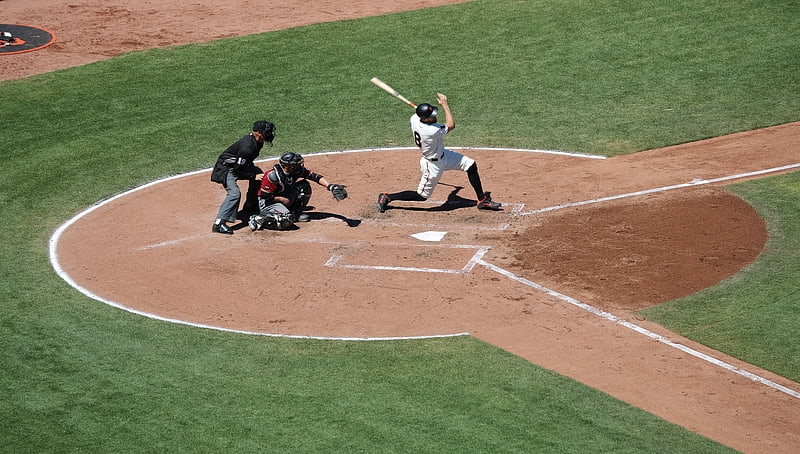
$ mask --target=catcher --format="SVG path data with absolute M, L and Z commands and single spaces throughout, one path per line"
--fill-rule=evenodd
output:
M 258 200 L 260 213 L 251 216 L 248 223 L 249 227 L 254 231 L 262 229 L 277 230 L 286 230 L 292 228 L 296 222 L 310 222 L 310 216 L 304 212 L 308 207 L 312 192 L 311 181 L 325 187 L 338 202 L 349 197 L 344 185 L 331 183 L 323 176 L 306 168 L 304 164 L 304 158 L 299 154 L 292 152 L 285 152 L 280 156 L 279 161 L 263 178 L 258 193 Z

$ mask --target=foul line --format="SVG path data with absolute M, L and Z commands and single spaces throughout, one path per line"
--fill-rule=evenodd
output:
M 531 281 L 521 277 L 480 259 L 479 263 L 487 268 L 515 281 L 546 293 L 551 296 L 612 322 L 630 329 L 666 345 L 684 352 L 695 357 L 754 381 L 794 397 L 800 399 L 800 392 L 791 389 L 711 356 L 670 340 L 660 335 L 614 315 Z
M 760 175 L 788 170 L 796 168 L 800 168 L 800 163 L 778 167 L 728 176 L 705 180 L 706 179 L 698 179 L 690 182 L 634 192 L 571 203 L 555 206 L 519 213 L 516 215 L 521 216 L 546 212 L 567 208 L 603 202 L 632 197 L 689 187 L 710 184 Z

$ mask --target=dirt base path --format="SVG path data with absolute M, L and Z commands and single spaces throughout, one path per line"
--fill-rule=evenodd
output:
M 365 178 L 352 172 L 357 154 L 311 156 L 306 162 L 348 182 L 352 198 L 337 204 L 323 193 L 314 194 L 313 221 L 292 232 L 254 232 L 241 228 L 232 238 L 210 233 L 210 222 L 223 194 L 203 173 L 176 178 L 127 194 L 86 213 L 62 231 L 55 250 L 65 275 L 94 296 L 127 309 L 196 324 L 263 333 L 333 337 L 390 337 L 467 333 L 744 452 L 800 452 L 800 400 L 764 382 L 799 390 L 800 386 L 682 338 L 631 314 L 631 310 L 690 294 L 732 274 L 755 258 L 767 240 L 764 223 L 748 205 L 719 188 L 724 183 L 757 176 L 750 173 L 796 164 L 800 155 L 800 124 L 794 124 L 606 160 L 516 151 L 464 150 L 481 162 L 485 183 L 506 206 L 502 213 L 479 213 L 461 198 L 472 199 L 462 174 L 447 176 L 429 204 L 405 205 L 378 214 L 373 203 L 378 188 L 393 190 L 415 185 L 416 174 L 396 176 L 389 165 L 416 169 L 416 151 L 399 151 Z M 273 1 L 198 1 L 189 8 L 179 2 L 3 0 L 3 22 L 37 25 L 57 33 L 57 43 L 37 52 L 3 57 L 2 81 L 99 60 L 130 50 L 172 45 L 455 2 L 449 1 L 315 1 L 289 6 Z M 291 248 L 302 260 L 274 266 L 268 272 L 290 286 L 276 303 L 248 263 L 278 262 L 283 248 Z M 517 188 L 518 172 L 532 168 L 545 177 Z M 764 379 L 760 383 L 721 366 L 739 367 Z M 141 219 L 136 225 L 103 222 L 108 218 Z M 427 241 L 411 236 L 426 232 L 440 241 Z M 164 190 L 174 196 L 156 206 Z M 219 260 L 224 255 L 243 257 L 240 261 Z

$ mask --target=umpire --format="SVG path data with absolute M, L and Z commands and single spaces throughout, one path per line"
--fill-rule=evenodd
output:
M 250 134 L 243 137 L 226 149 L 218 158 L 214 166 L 211 176 L 211 181 L 221 184 L 227 193 L 220 207 L 212 228 L 212 232 L 229 235 L 233 235 L 233 231 L 226 222 L 235 222 L 237 218 L 237 212 L 241 199 L 241 192 L 237 184 L 237 180 L 248 180 L 248 189 L 244 209 L 258 212 L 258 205 L 257 194 L 260 187 L 260 177 L 264 172 L 254 164 L 254 160 L 258 157 L 265 141 L 271 146 L 275 136 L 275 124 L 265 120 L 259 120 L 254 123 Z

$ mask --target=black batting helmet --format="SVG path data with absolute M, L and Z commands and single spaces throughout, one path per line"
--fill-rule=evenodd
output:
M 416 114 L 422 119 L 430 118 L 432 117 L 436 117 L 439 109 L 427 103 L 421 103 L 416 108 Z

